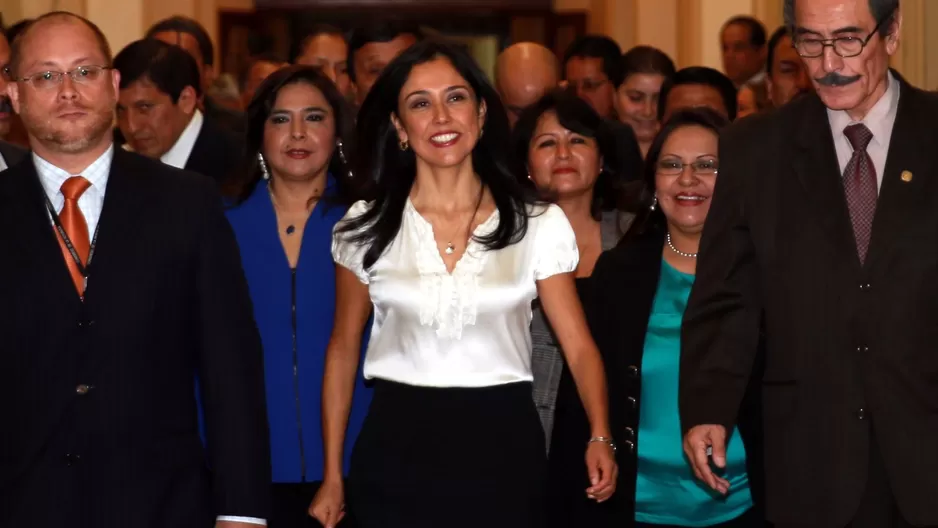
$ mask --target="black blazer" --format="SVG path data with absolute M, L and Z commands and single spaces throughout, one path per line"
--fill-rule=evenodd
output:
M 0 278 L 0 372 L 6 373 L 0 387 L 0 417 L 5 425 L 0 438 L 0 527 L 209 528 L 217 514 L 267 518 L 270 476 L 262 352 L 236 242 L 213 185 L 204 178 L 116 148 L 112 164 L 84 303 L 77 296 L 44 205 L 44 194 L 33 163 L 21 163 L 0 177 Z M 199 435 L 195 376 L 199 377 L 206 417 L 208 448 L 204 449 Z
M 819 525 L 844 526 L 855 515 L 866 485 L 871 437 L 875 435 L 902 516 L 914 525 L 938 525 L 938 449 L 934 448 L 938 430 L 938 243 L 938 169 L 935 124 L 938 119 L 938 95 L 916 89 L 897 76 L 900 86 L 900 97 L 866 262 L 859 263 L 826 109 L 814 93 L 771 113 L 747 118 L 727 129 L 720 142 L 721 168 L 702 241 L 697 278 L 684 321 L 681 391 L 682 422 L 686 430 L 697 424 L 733 424 L 757 348 L 758 332 L 764 316 L 766 346 L 763 388 L 768 518 L 775 523 L 793 524 L 809 520 Z
M 203 124 L 189 157 L 185 165 L 185 169 L 208 176 L 220 186 L 227 184 L 242 160 L 243 141 L 211 118 L 207 116 L 203 120 Z
M 592 289 L 584 296 L 584 308 L 592 335 L 603 357 L 609 394 L 609 413 L 610 427 L 617 446 L 616 458 L 619 465 L 619 478 L 616 492 L 609 501 L 598 505 L 584 497 L 588 485 L 583 464 L 583 448 L 591 435 L 584 411 L 582 414 L 581 433 L 576 452 L 567 456 L 570 475 L 564 477 L 571 485 L 566 491 L 566 498 L 554 496 L 551 503 L 567 502 L 551 515 L 554 525 L 570 527 L 593 526 L 624 527 L 634 523 L 640 399 L 642 362 L 646 332 L 659 281 L 665 236 L 664 229 L 652 227 L 642 234 L 624 238 L 616 248 L 604 253 L 597 262 L 591 277 Z M 747 393 L 746 402 L 739 415 L 739 430 L 747 452 L 747 467 L 756 509 L 761 513 L 763 492 L 762 443 L 758 382 Z M 551 463 L 555 466 L 556 446 L 552 446 Z
M 18 146 L 4 141 L 0 141 L 0 152 L 8 168 L 12 167 L 24 159 L 28 153 L 28 151 Z

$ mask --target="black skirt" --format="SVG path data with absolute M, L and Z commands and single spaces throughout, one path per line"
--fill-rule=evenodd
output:
M 363 528 L 453 528 L 470 527 L 541 528 L 544 524 L 544 487 L 546 472 L 543 431 L 532 399 L 532 384 L 519 383 L 483 388 L 426 388 L 379 380 L 375 385 L 371 406 L 353 451 L 348 482 L 348 500 L 358 525 Z

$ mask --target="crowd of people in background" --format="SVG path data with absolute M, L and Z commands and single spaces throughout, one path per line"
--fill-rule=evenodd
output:
M 162 20 L 115 54 L 93 20 L 55 11 L 6 29 L 0 43 L 0 280 L 0 419 L 0 528 L 241 528 L 550 527 L 884 528 L 937 527 L 938 356 L 934 351 L 938 253 L 927 244 L 938 228 L 932 123 L 938 115 L 938 97 L 911 86 L 887 64 L 897 48 L 903 19 L 898 0 L 785 0 L 785 25 L 770 33 L 753 17 L 733 17 L 720 28 L 723 69 L 677 64 L 663 51 L 646 45 L 624 50 L 607 35 L 581 35 L 560 56 L 534 41 L 513 43 L 500 50 L 491 80 L 463 46 L 396 21 L 347 31 L 321 24 L 302 36 L 291 59 L 259 49 L 227 88 L 216 74 L 214 43 L 200 23 L 182 16 Z

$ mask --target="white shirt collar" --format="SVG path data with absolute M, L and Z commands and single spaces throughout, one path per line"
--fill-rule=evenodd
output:
M 103 154 L 85 169 L 76 174 L 72 174 L 67 171 L 56 166 L 42 158 L 33 151 L 32 157 L 39 177 L 47 196 L 51 198 L 60 194 L 62 184 L 69 178 L 73 176 L 81 176 L 88 180 L 95 189 L 103 196 L 105 191 L 113 158 L 114 147 L 112 143 Z
M 203 114 L 197 108 L 190 121 L 175 143 L 160 159 L 163 163 L 180 169 L 184 168 L 189 158 L 200 133 L 204 121 Z
M 852 124 L 862 123 L 873 133 L 872 141 L 883 146 L 891 136 L 893 126 L 895 121 L 900 93 L 900 85 L 891 72 L 887 72 L 887 87 L 886 91 L 861 121 L 854 121 L 846 111 L 827 109 L 828 116 L 832 131 L 835 137 L 843 136 L 845 128 Z

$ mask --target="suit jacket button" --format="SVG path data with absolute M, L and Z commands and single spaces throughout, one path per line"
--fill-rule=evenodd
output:
M 632 396 L 627 397 L 627 401 L 631 410 L 637 410 L 638 406 L 638 402 L 636 398 Z
M 626 447 L 629 453 L 633 453 L 635 452 L 636 444 L 632 441 L 627 441 L 623 443 Z
M 77 395 L 82 396 L 88 394 L 92 387 L 88 385 L 84 384 L 81 384 L 77 386 L 75 391 Z
M 69 453 L 65 455 L 65 459 L 66 465 L 70 467 L 76 464 L 80 461 L 80 455 Z
M 635 438 L 635 432 L 633 428 L 631 427 L 625 427 L 624 432 L 626 437 L 630 440 L 634 440 Z
M 856 415 L 859 420 L 864 420 L 867 416 L 867 412 L 864 408 L 860 408 L 857 412 Z
M 629 376 L 634 379 L 639 377 L 639 369 L 636 365 L 631 365 L 627 367 L 627 368 Z

